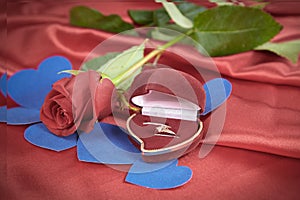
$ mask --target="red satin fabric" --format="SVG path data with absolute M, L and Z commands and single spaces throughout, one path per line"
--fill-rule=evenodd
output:
M 300 63 L 294 64 L 269 52 L 261 52 L 251 51 L 235 55 L 213 58 L 219 70 L 225 78 L 231 81 L 233 88 L 232 95 L 226 105 L 227 112 L 224 128 L 216 146 L 210 154 L 203 159 L 198 158 L 199 148 L 178 160 L 179 164 L 189 166 L 193 171 L 193 179 L 181 188 L 163 191 L 148 189 L 129 184 L 124 182 L 126 173 L 114 170 L 104 165 L 100 165 L 80 162 L 76 159 L 76 148 L 59 153 L 38 148 L 33 146 L 24 140 L 23 133 L 27 126 L 8 126 L 4 135 L 5 124 L 0 124 L 2 139 L 1 171 L 4 172 L 0 182 L 1 195 L 6 199 L 126 199 L 201 199 L 299 199 L 300 167 Z M 105 14 L 118 13 L 127 21 L 131 21 L 126 13 L 126 9 L 153 9 L 160 6 L 152 2 L 129 1 L 93 2 L 75 2 L 68 1 L 56 3 L 52 1 L 15 1 L 7 3 L 7 39 L 5 49 L 1 48 L 1 60 L 5 60 L 5 66 L 9 76 L 22 69 L 29 68 L 36 68 L 40 61 L 49 56 L 56 55 L 62 55 L 68 58 L 73 64 L 74 68 L 78 68 L 91 50 L 102 41 L 113 35 L 96 30 L 84 29 L 70 26 L 68 22 L 68 12 L 72 6 L 83 4 L 99 10 Z M 300 6 L 299 2 L 286 2 L 274 1 L 266 8 L 284 28 L 273 40 L 277 42 L 300 38 L 300 12 L 295 8 Z M 138 39 L 132 39 L 125 38 L 121 45 L 129 45 L 139 43 Z M 170 61 L 169 65 L 173 64 L 178 68 L 184 65 L 177 60 Z M 187 59 L 199 60 L 196 54 L 190 54 Z M 207 145 L 214 142 L 214 138 L 207 137 L 206 141 Z M 113 119 L 109 117 L 103 120 L 112 124 Z M 9 106 L 14 106 L 13 102 L 9 101 Z M 1 74 L 6 70 L 1 67 Z M 5 99 L 1 97 L 2 106 Z

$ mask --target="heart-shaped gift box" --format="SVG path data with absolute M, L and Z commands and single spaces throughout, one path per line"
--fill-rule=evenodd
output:
M 191 75 L 184 72 L 169 68 L 158 68 L 145 70 L 135 78 L 130 90 L 130 103 L 134 106 L 139 107 L 140 111 L 132 114 L 127 121 L 127 129 L 135 144 L 141 150 L 143 158 L 146 162 L 160 162 L 180 157 L 194 149 L 200 142 L 203 136 L 203 125 L 199 117 L 205 107 L 205 93 L 203 87 L 203 83 Z

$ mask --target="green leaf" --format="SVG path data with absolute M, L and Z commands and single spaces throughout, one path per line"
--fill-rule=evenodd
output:
M 298 40 L 296 40 L 278 43 L 274 43 L 268 42 L 259 46 L 254 49 L 257 50 L 267 50 L 272 52 L 280 56 L 284 57 L 288 59 L 293 63 L 296 64 L 299 56 L 300 50 L 300 39 Z
M 152 31 L 151 32 L 151 38 L 158 40 L 167 41 L 169 41 L 175 38 L 177 36 L 169 33 L 165 33 L 165 31 L 164 30 L 156 29 L 156 28 Z
M 70 11 L 70 23 L 75 26 L 90 28 L 98 29 L 104 31 L 110 32 L 117 33 L 132 29 L 135 28 L 130 24 L 124 21 L 123 21 L 121 17 L 117 15 L 111 15 L 105 16 L 99 12 L 93 9 L 83 6 L 75 6 L 77 7 L 73 7 Z
M 135 23 L 139 25 L 145 25 L 149 24 L 153 22 L 153 11 L 143 10 L 128 10 L 128 14 L 130 17 L 134 22 Z
M 193 26 L 193 22 L 188 18 L 183 15 L 173 2 L 168 2 L 165 0 L 154 0 L 157 2 L 161 2 L 163 5 L 165 9 L 173 21 L 180 26 L 184 28 L 192 28 Z
M 251 7 L 259 9 L 263 9 L 269 4 L 271 3 L 269 2 L 263 2 L 261 3 L 255 4 L 251 6 Z
M 142 44 L 138 46 L 134 46 L 129 49 L 126 50 L 119 54 L 115 57 L 111 59 L 103 65 L 98 68 L 97 71 L 98 71 L 105 74 L 112 79 L 116 78 L 117 77 L 127 71 L 131 66 L 144 57 L 144 53 L 145 45 L 143 42 Z M 130 78 L 123 82 L 119 85 L 115 85 L 118 89 L 127 90 L 130 86 L 135 76 L 141 72 L 141 68 L 132 74 Z
M 182 33 L 186 33 L 188 31 L 181 32 L 181 31 L 172 31 L 176 28 L 173 27 L 173 29 L 157 28 L 153 29 L 150 33 L 151 33 L 151 38 L 158 40 L 167 41 L 173 40 L 174 39 L 180 35 L 180 32 Z M 192 40 L 187 37 L 179 41 L 179 43 L 184 44 L 190 45 L 194 45 L 194 44 L 193 40 Z
M 159 9 L 154 11 L 153 12 L 153 25 L 158 26 L 162 26 L 168 23 L 171 19 L 168 14 L 164 9 Z
M 97 26 L 102 19 L 103 19 L 104 15 L 97 11 L 84 6 L 75 6 L 77 7 L 73 7 L 70 11 L 70 20 L 71 24 L 79 26 Z
M 206 10 L 206 8 L 201 6 L 199 6 L 195 4 L 187 2 L 183 2 L 185 3 L 181 3 L 177 4 L 177 6 L 180 11 L 184 15 L 188 18 L 192 20 L 194 20 L 195 17 L 200 13 Z
M 168 14 L 164 8 L 160 8 L 160 9 L 149 11 L 151 10 L 129 10 L 128 13 L 130 17 L 134 22 L 135 23 L 140 25 L 157 26 L 164 26 L 169 23 L 171 18 L 170 18 Z M 176 5 L 181 13 L 188 18 L 192 20 L 200 13 L 207 9 L 206 8 L 193 3 L 185 2 L 177 2 L 178 4 Z
M 112 52 L 108 53 L 102 56 L 97 57 L 88 61 L 81 66 L 81 70 L 87 71 L 90 70 L 97 70 L 103 65 L 111 59 L 122 53 L 123 52 Z
M 223 56 L 242 52 L 254 49 L 256 47 L 268 41 L 276 35 L 281 30 L 282 26 L 279 24 L 268 14 L 259 9 L 247 7 L 235 6 L 219 6 L 205 11 L 199 14 L 195 19 L 194 27 L 195 31 L 192 37 L 203 46 L 210 56 Z
M 209 0 L 209 2 L 217 4 L 218 6 L 229 5 L 234 5 L 234 3 L 233 2 L 229 2 L 226 0 Z
M 84 71 L 78 70 L 64 70 L 62 71 L 61 71 L 57 74 L 66 73 L 71 74 L 76 76 L 77 75 L 82 72 Z
M 186 33 L 189 29 L 186 29 L 181 27 L 176 24 L 168 24 L 163 26 L 160 28 L 164 28 L 168 29 L 182 33 Z

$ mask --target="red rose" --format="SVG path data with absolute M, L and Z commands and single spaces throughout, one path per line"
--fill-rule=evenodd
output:
M 61 136 L 66 136 L 71 134 L 78 130 L 86 132 L 90 132 L 92 130 L 97 119 L 101 119 L 111 114 L 111 101 L 114 89 L 115 88 L 112 82 L 106 78 L 101 80 L 101 75 L 95 71 L 90 71 L 84 72 L 70 78 L 64 78 L 53 84 L 52 89 L 47 96 L 41 109 L 40 116 L 41 120 L 50 131 L 55 134 Z

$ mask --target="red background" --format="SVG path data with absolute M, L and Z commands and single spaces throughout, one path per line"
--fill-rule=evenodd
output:
M 225 126 L 217 144 L 209 155 L 203 159 L 198 159 L 199 147 L 179 160 L 179 164 L 189 166 L 193 171 L 193 179 L 185 185 L 176 189 L 166 190 L 154 190 L 137 186 L 124 182 L 126 173 L 114 170 L 104 165 L 100 165 L 80 162 L 76 159 L 76 148 L 59 153 L 35 147 L 24 140 L 23 133 L 27 126 L 7 126 L 1 123 L 1 171 L 3 175 L 0 182 L 1 197 L 7 199 L 159 199 L 299 199 L 300 169 L 300 63 L 294 64 L 269 52 L 251 51 L 230 56 L 220 57 L 214 59 L 222 75 L 231 81 L 233 88 L 232 95 L 226 105 L 227 112 Z M 62 1 L 54 3 L 50 1 L 15 1 L 7 3 L 7 40 L 2 44 L 1 53 L 2 68 L 1 73 L 6 69 L 9 76 L 18 71 L 27 68 L 36 68 L 40 62 L 48 56 L 59 55 L 67 57 L 72 63 L 74 68 L 78 68 L 91 50 L 102 41 L 113 35 L 96 30 L 84 29 L 70 26 L 68 22 L 68 13 L 71 7 L 78 5 L 86 5 L 94 8 L 105 14 L 120 14 L 124 20 L 131 21 L 127 15 L 127 9 L 154 9 L 160 6 L 150 1 L 92 1 L 86 2 Z M 300 15 L 298 2 L 273 1 L 266 8 L 284 28 L 273 40 L 277 42 L 300 38 Z M 112 122 L 111 118 L 107 118 L 105 122 Z M 9 100 L 9 106 L 15 105 Z M 1 97 L 2 105 L 5 99 Z

